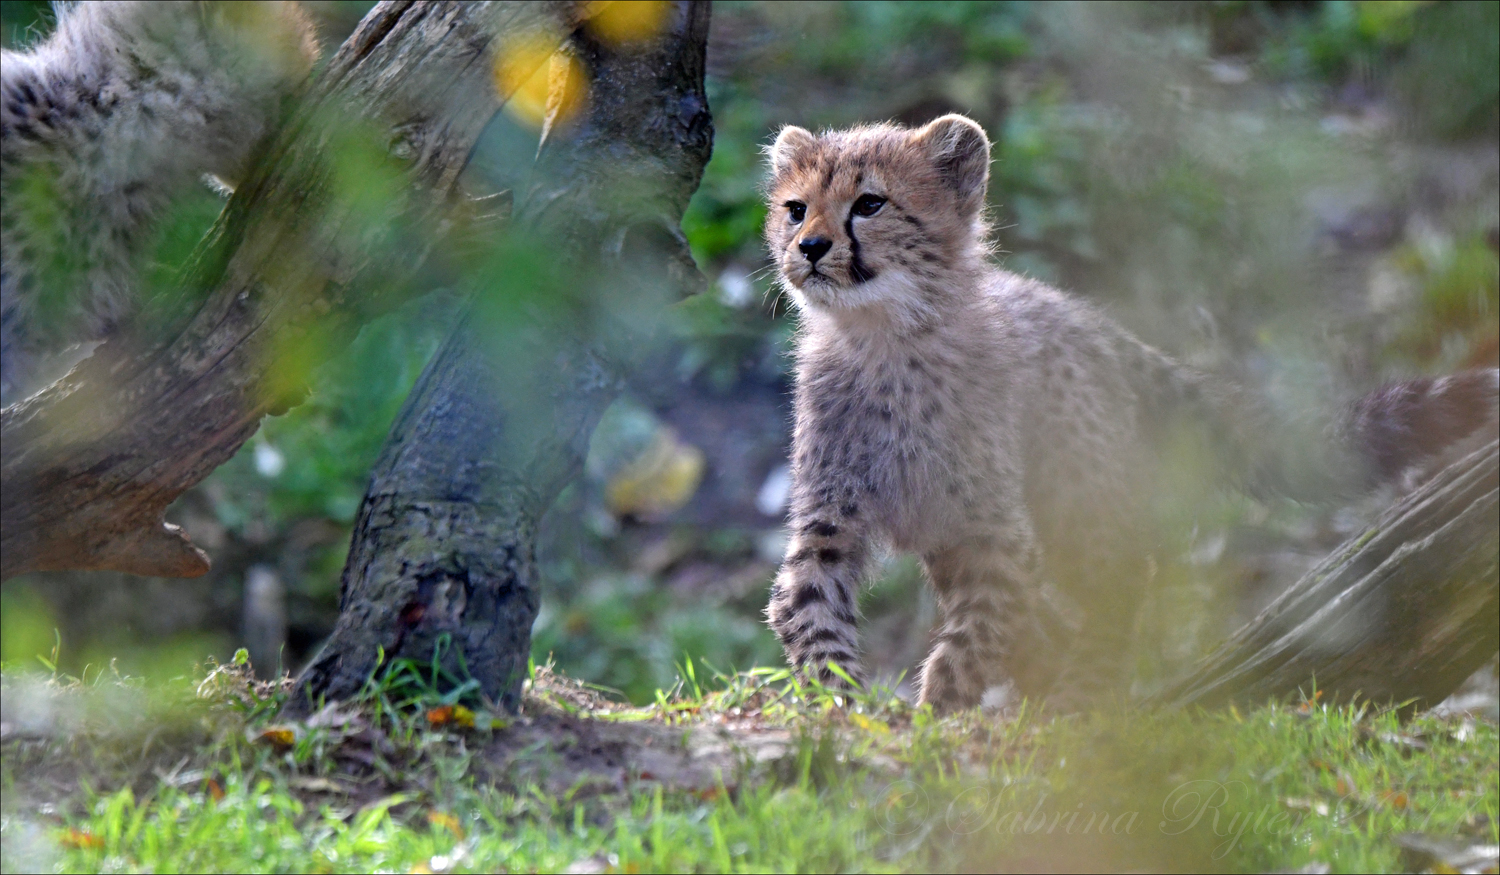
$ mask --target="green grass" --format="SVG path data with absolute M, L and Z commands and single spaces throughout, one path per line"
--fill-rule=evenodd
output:
M 520 718 L 474 711 L 436 711 L 459 697 L 440 697 L 416 666 L 399 664 L 373 680 L 361 700 L 298 723 L 276 722 L 285 686 L 253 683 L 241 664 L 154 686 L 107 674 L 86 681 L 5 674 L 4 805 L 0 832 L 7 871 L 556 871 L 573 865 L 596 871 L 897 871 L 1011 869 L 1262 871 L 1325 863 L 1335 872 L 1398 870 L 1397 834 L 1415 832 L 1494 845 L 1500 814 L 1495 725 L 1426 715 L 1404 722 L 1390 709 L 1276 705 L 1249 712 L 1167 713 L 1122 710 L 1060 719 L 1033 710 L 1009 721 L 975 712 L 941 720 L 880 690 L 845 702 L 771 669 L 707 680 L 689 663 L 678 686 L 645 708 L 628 706 L 544 668 L 536 671 Z M 706 781 L 634 767 L 649 750 L 727 736 L 742 750 L 737 765 Z M 621 741 L 630 750 L 587 763 L 590 756 Z

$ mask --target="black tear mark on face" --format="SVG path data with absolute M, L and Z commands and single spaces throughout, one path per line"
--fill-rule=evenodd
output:
M 853 228 L 854 216 L 852 212 L 846 219 L 845 229 L 850 241 L 851 255 L 850 273 L 852 281 L 856 284 L 864 283 L 874 279 L 878 275 L 862 261 L 860 245 Z

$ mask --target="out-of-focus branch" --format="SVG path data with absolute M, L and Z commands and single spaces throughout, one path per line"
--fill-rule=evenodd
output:
M 159 309 L 191 309 L 171 338 L 114 338 L 56 385 L 0 413 L 0 579 L 33 570 L 110 569 L 146 575 L 195 576 L 208 570 L 208 558 L 162 516 L 169 503 L 229 458 L 254 432 L 264 414 L 281 412 L 304 397 L 307 357 L 323 360 L 347 344 L 361 324 L 393 307 L 416 288 L 409 280 L 455 218 L 454 184 L 483 127 L 528 70 L 497 76 L 497 56 L 519 41 L 528 47 L 504 63 L 540 66 L 575 24 L 581 5 L 539 2 L 481 3 L 387 1 L 375 7 L 337 53 L 236 195 L 197 255 L 179 296 Z M 349 155 L 363 156 L 377 172 L 370 178 L 349 178 Z
M 1154 705 L 1252 705 L 1318 690 L 1320 701 L 1348 701 L 1353 698 L 1427 706 L 1439 703 L 1500 649 L 1500 515 L 1496 500 L 1500 487 L 1500 444 L 1493 440 L 1443 469 L 1437 476 L 1387 510 L 1375 525 L 1331 554 L 1200 665 L 1193 674 L 1150 699 Z

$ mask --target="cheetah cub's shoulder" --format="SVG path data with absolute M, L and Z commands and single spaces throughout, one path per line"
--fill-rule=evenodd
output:
M 1057 689 L 1065 706 L 1121 686 L 1129 631 L 1149 574 L 1145 502 L 1151 459 L 1147 432 L 1169 402 L 1230 413 L 1229 434 L 1270 434 L 1245 396 L 1187 372 L 1079 300 L 991 265 L 984 211 L 991 146 L 981 126 L 953 114 L 916 129 L 879 125 L 818 134 L 787 126 L 769 149 L 767 242 L 784 286 L 799 308 L 789 547 L 766 612 L 792 663 L 837 685 L 830 661 L 861 683 L 855 595 L 875 542 L 920 555 L 941 612 L 933 646 L 920 668 L 920 700 L 943 710 L 972 706 L 992 687 L 1034 694 Z M 1043 574 L 1084 608 L 1081 624 L 1061 659 L 1029 653 L 1022 634 L 1038 626 L 1028 614 Z M 1388 418 L 1380 401 L 1357 404 L 1341 431 L 1347 441 L 1391 448 L 1392 436 L 1410 435 L 1415 402 Z M 1495 375 L 1421 389 L 1433 405 L 1469 403 L 1452 387 L 1476 388 L 1493 409 Z M 1320 467 L 1338 478 L 1358 474 L 1358 458 L 1331 450 Z M 1247 465 L 1257 469 L 1266 461 L 1247 448 Z

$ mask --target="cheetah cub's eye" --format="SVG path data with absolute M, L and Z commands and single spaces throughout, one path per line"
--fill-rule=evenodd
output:
M 789 201 L 784 204 L 789 212 L 790 219 L 793 225 L 799 224 L 805 219 L 806 206 L 803 202 Z
M 852 214 L 861 217 L 870 217 L 878 213 L 886 202 L 885 198 L 870 194 L 863 194 L 855 201 L 852 210 Z

